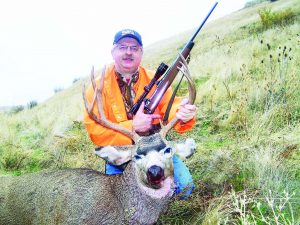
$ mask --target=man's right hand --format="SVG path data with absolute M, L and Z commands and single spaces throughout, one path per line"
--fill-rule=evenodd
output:
M 155 119 L 159 119 L 162 117 L 158 114 L 145 114 L 144 111 L 144 102 L 142 102 L 136 114 L 133 118 L 133 130 L 136 132 L 146 132 L 150 130 L 152 126 L 152 120 Z

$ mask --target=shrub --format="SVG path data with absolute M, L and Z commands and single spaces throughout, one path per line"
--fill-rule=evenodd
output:
M 11 151 L 7 151 L 2 155 L 0 163 L 0 167 L 5 170 L 7 171 L 12 170 L 17 170 L 21 169 L 24 165 L 24 160 L 28 158 L 28 154 L 27 153 L 23 151 L 18 149 L 15 149 Z
M 296 14 L 291 10 L 293 9 L 289 8 L 285 10 L 277 12 L 272 12 L 272 10 L 271 9 L 266 7 L 258 11 L 258 13 L 260 17 L 263 28 L 266 29 L 271 28 L 271 27 L 280 25 L 283 26 L 290 23 L 294 21 Z
M 65 89 L 61 87 L 58 87 L 54 88 L 54 93 L 56 93 L 60 92 L 64 90 Z
M 253 0 L 251 1 L 246 2 L 245 7 L 245 8 L 254 6 L 255 5 L 259 4 L 268 0 Z
M 82 79 L 80 78 L 74 78 L 73 83 L 72 81 L 73 84 Z
M 30 109 L 31 109 L 37 106 L 38 104 L 38 102 L 34 100 L 31 101 L 27 103 L 27 108 Z
M 24 106 L 22 105 L 16 105 L 18 106 L 13 106 L 10 111 L 11 113 L 15 114 L 24 110 Z

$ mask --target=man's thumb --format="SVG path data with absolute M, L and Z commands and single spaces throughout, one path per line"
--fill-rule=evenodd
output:
M 185 98 L 180 102 L 180 106 L 182 106 L 188 104 L 189 100 L 190 99 Z
M 143 113 L 144 111 L 144 105 L 145 105 L 144 101 L 143 101 L 140 106 L 138 110 L 138 112 Z

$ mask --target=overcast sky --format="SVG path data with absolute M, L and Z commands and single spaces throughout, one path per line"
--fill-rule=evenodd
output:
M 198 27 L 216 0 L 153 0 L 149 1 L 135 0 L 46 0 L 0 0 L 0 106 L 17 105 L 24 105 L 33 100 L 41 102 L 52 96 L 55 88 L 66 88 L 70 86 L 75 78 L 83 77 L 88 75 L 92 65 L 99 69 L 103 64 L 111 61 L 110 51 L 114 34 L 119 30 L 125 28 L 131 28 L 136 30 L 142 35 L 144 46 L 187 30 Z M 248 0 L 221 0 L 213 13 L 212 18 L 220 17 L 242 8 Z

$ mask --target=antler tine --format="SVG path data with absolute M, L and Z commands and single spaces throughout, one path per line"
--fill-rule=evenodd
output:
M 181 53 L 180 56 L 182 60 L 180 63 L 181 63 L 182 67 L 180 68 L 179 69 L 187 79 L 188 80 L 189 98 L 189 104 L 194 104 L 196 97 L 196 88 L 195 83 L 192 78 L 191 76 L 187 62 L 184 57 L 183 57 Z
M 85 82 L 83 82 L 82 85 L 82 93 L 85 107 L 90 117 L 91 115 L 92 119 L 99 123 L 100 123 L 99 119 L 93 112 L 93 108 L 95 104 L 96 98 L 96 96 L 98 95 L 94 94 L 93 99 L 90 105 L 88 102 L 86 96 L 86 89 Z M 92 83 L 94 91 L 95 94 L 97 90 L 96 84 L 95 86 L 95 82 L 93 82 L 94 79 L 92 78 Z M 94 77 L 94 71 L 92 68 L 91 76 Z
M 94 68 L 93 66 L 91 73 L 91 81 L 94 92 L 93 100 L 90 106 L 89 104 L 86 97 L 86 90 L 84 82 L 83 85 L 83 94 L 84 104 L 87 111 L 90 117 L 95 121 L 101 125 L 108 128 L 113 129 L 129 137 L 136 143 L 139 137 L 136 132 L 130 130 L 111 122 L 106 118 L 103 108 L 102 93 L 104 82 L 105 71 L 105 67 L 103 68 L 102 73 L 100 79 L 100 83 L 99 87 L 97 87 L 94 75 Z M 97 107 L 99 114 L 99 118 L 93 111 L 93 110 L 96 100 L 97 102 Z
M 194 104 L 196 96 L 196 87 L 194 81 L 192 80 L 186 59 L 180 54 L 178 55 L 181 57 L 181 67 L 178 67 L 178 68 L 187 79 L 188 83 L 189 97 L 189 104 Z M 164 137 L 165 135 L 166 137 L 167 132 L 177 123 L 179 119 L 175 116 L 166 126 L 163 126 L 161 122 L 162 129 L 161 131 Z

